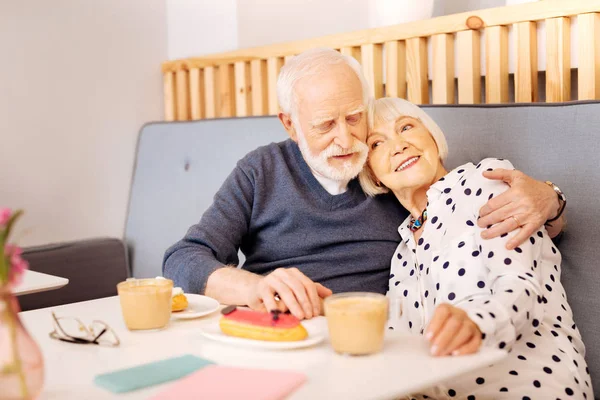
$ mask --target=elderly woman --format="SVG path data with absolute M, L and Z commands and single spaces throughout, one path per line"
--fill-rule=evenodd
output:
M 508 189 L 505 183 L 484 178 L 481 172 L 495 168 L 514 169 L 510 162 L 502 159 L 485 159 L 476 165 L 469 163 L 448 172 L 443 163 L 447 153 L 447 145 L 442 131 L 430 117 L 418 107 L 402 99 L 383 98 L 374 102 L 373 119 L 367 142 L 370 152 L 367 166 L 359 177 L 364 190 L 371 195 L 391 191 L 411 214 L 398 229 L 402 239 L 392 259 L 388 294 L 394 303 L 402 306 L 402 316 L 390 319 L 390 328 L 406 329 L 426 337 L 434 356 L 456 356 L 476 352 L 483 345 L 507 350 L 509 354 L 502 362 L 423 393 L 421 398 L 442 398 L 481 399 L 593 398 L 590 378 L 584 358 L 584 347 L 560 280 L 561 256 L 543 227 L 519 247 L 507 251 L 506 242 L 520 230 L 489 240 L 481 240 L 482 229 L 477 226 L 478 211 L 484 203 Z

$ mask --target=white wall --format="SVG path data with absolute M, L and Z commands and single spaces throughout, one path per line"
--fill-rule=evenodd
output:
M 322 36 L 339 33 L 348 32 L 369 28 L 369 0 L 238 0 L 237 16 L 238 20 L 238 48 L 245 48 Z
M 237 0 L 167 0 L 168 54 L 169 59 L 176 59 L 238 49 Z
M 0 63 L 0 205 L 26 209 L 26 216 L 19 225 L 18 239 L 21 245 L 30 245 L 106 235 L 116 237 L 122 237 L 138 129 L 144 122 L 162 119 L 162 80 L 159 64 L 167 58 L 166 7 L 165 0 L 38 0 L 0 1 L 0 48 L 2 59 Z

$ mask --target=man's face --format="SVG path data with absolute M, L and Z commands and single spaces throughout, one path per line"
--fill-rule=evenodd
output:
M 362 86 L 355 72 L 348 66 L 344 64 L 330 67 L 327 71 L 317 76 L 308 77 L 301 80 L 296 84 L 297 112 L 294 124 L 297 137 L 291 137 L 298 142 L 303 155 L 309 166 L 325 177 L 339 181 L 350 180 L 358 174 L 365 163 L 368 152 L 366 145 L 367 129 L 366 106 L 363 102 Z

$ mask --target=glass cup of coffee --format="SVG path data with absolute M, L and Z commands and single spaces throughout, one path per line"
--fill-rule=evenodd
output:
M 163 328 L 168 324 L 171 314 L 171 301 L 173 285 L 173 281 L 168 279 L 129 279 L 118 284 L 117 289 L 120 301 L 123 317 L 126 325 L 129 330 L 142 330 L 159 329 Z
M 331 343 L 336 353 L 352 355 L 367 355 L 381 351 L 384 341 L 385 328 L 388 318 L 388 311 L 389 305 L 387 297 L 381 294 L 365 292 L 350 292 L 346 293 L 336 294 L 326 298 L 324 302 L 325 314 L 328 326 Z

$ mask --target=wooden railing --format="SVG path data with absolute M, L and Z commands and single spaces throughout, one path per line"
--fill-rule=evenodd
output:
M 451 104 L 457 101 L 464 104 L 489 103 L 505 103 L 512 100 L 509 66 L 509 26 L 514 30 L 514 102 L 537 102 L 541 96 L 538 81 L 538 52 L 545 52 L 546 63 L 545 82 L 545 101 L 552 102 L 571 100 L 571 20 L 577 20 L 577 98 L 581 100 L 600 99 L 600 0 L 546 0 L 538 2 L 452 15 L 405 24 L 334 35 L 324 37 L 167 62 L 163 63 L 165 117 L 167 121 L 243 116 L 275 115 L 278 111 L 276 83 L 279 70 L 289 57 L 311 48 L 324 46 L 334 48 L 359 60 L 375 97 L 398 96 L 419 104 Z M 538 27 L 545 24 L 545 49 L 537 48 Z M 432 50 L 431 75 L 429 71 L 428 42 Z M 486 66 L 482 72 L 482 60 Z M 482 36 L 486 42 L 481 46 Z

